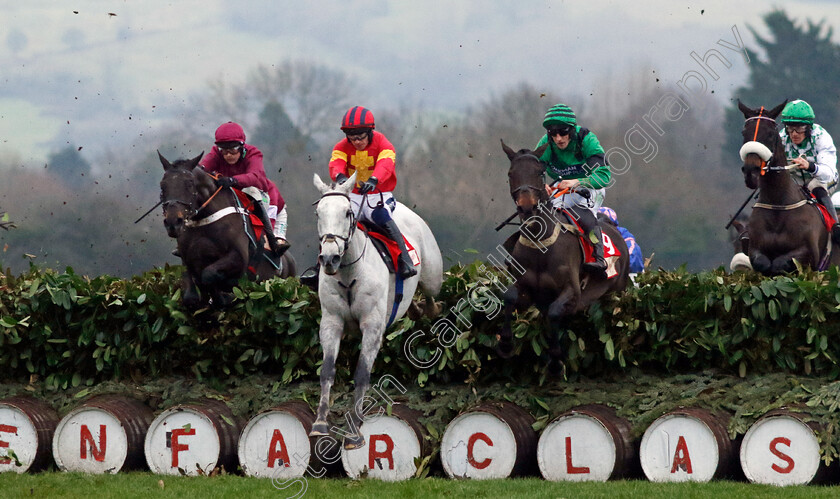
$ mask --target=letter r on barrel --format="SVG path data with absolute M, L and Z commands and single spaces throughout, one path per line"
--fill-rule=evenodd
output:
M 394 470 L 394 460 L 393 458 L 394 442 L 390 436 L 383 434 L 370 435 L 370 444 L 368 469 L 372 470 L 374 469 L 378 459 L 388 459 L 388 470 Z M 385 444 L 385 450 L 377 450 L 377 443 L 381 441 Z M 382 469 L 380 462 L 380 469 Z

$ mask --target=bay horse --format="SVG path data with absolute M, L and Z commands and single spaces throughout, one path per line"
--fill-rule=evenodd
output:
M 229 304 L 232 298 L 229 293 L 247 271 L 250 278 L 260 281 L 276 276 L 284 278 L 295 275 L 295 260 L 285 249 L 279 258 L 271 259 L 263 249 L 262 241 L 253 241 L 247 213 L 239 206 L 232 190 L 217 188 L 214 178 L 198 165 L 203 153 L 192 159 L 181 159 L 171 163 L 158 152 L 164 172 L 160 185 L 165 227 L 169 236 L 177 239 L 177 247 L 186 270 L 182 280 L 182 301 L 187 308 L 194 309 L 212 300 L 213 306 L 221 308 Z
M 759 195 L 748 220 L 749 241 L 748 246 L 750 263 L 753 269 L 765 275 L 776 275 L 797 270 L 794 260 L 815 270 L 824 270 L 830 264 L 840 264 L 840 252 L 827 249 L 830 238 L 819 209 L 799 184 L 794 181 L 788 171 L 796 166 L 788 166 L 783 143 L 777 129 L 776 119 L 783 109 L 787 100 L 769 111 L 765 108 L 751 109 L 738 101 L 738 106 L 745 118 L 740 156 L 743 162 L 742 170 L 746 186 L 751 189 L 759 188 Z
M 510 357 L 513 352 L 512 316 L 514 311 L 523 311 L 534 304 L 544 318 L 549 350 L 549 369 L 556 374 L 562 372 L 564 366 L 560 344 L 560 331 L 566 317 L 581 311 L 606 294 L 625 290 L 629 280 L 629 253 L 624 239 L 612 224 L 600 223 L 604 235 L 605 255 L 618 253 L 618 258 L 608 259 L 608 275 L 594 275 L 583 270 L 584 259 L 578 235 L 579 229 L 551 205 L 544 178 L 545 167 L 539 158 L 545 150 L 545 145 L 534 151 L 523 149 L 515 152 L 502 141 L 502 147 L 511 162 L 508 174 L 510 194 L 515 204 L 521 223 L 520 231 L 514 234 L 516 244 L 505 243 L 514 262 L 508 262 L 509 273 L 516 276 L 515 271 L 522 275 L 503 293 L 504 311 L 504 323 L 498 338 L 497 352 L 503 357 Z
M 386 328 L 413 307 L 420 308 L 412 300 L 418 285 L 425 297 L 425 310 L 415 310 L 431 318 L 439 314 L 439 306 L 434 299 L 442 286 L 442 257 L 433 233 L 420 217 L 401 203 L 397 203 L 392 216 L 419 258 L 419 264 L 415 261 L 416 275 L 402 281 L 402 294 L 405 298 L 395 305 L 395 294 L 399 284 L 375 249 L 367 233 L 357 229 L 357 216 L 349 196 L 355 184 L 355 172 L 347 181 L 335 187 L 326 184 L 315 173 L 314 184 L 321 194 L 316 210 L 320 246 L 318 260 L 320 264 L 318 291 L 321 307 L 321 318 L 319 336 L 323 352 L 323 362 L 320 375 L 321 393 L 315 421 L 309 436 L 329 436 L 327 420 L 330 406 L 330 393 L 336 372 L 335 365 L 341 340 L 346 326 L 361 332 L 361 350 L 354 376 L 354 409 L 346 416 L 349 428 L 344 437 L 344 448 L 349 449 L 364 447 L 365 441 L 359 430 L 363 417 L 362 411 L 373 365 L 380 348 Z

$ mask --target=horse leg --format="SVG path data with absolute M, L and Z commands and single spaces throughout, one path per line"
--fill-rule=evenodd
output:
M 231 282 L 236 282 L 244 270 L 243 260 L 239 253 L 235 251 L 231 251 L 221 258 L 204 268 L 201 273 L 201 282 L 205 284 L 225 286 Z
M 185 308 L 193 310 L 198 308 L 202 301 L 193 277 L 187 270 L 182 277 L 182 286 L 183 294 L 182 301 Z
M 354 405 L 350 415 L 351 424 L 350 433 L 345 436 L 344 443 L 344 448 L 348 450 L 359 448 L 365 446 L 365 441 L 359 429 L 365 416 L 364 412 L 366 407 L 365 395 L 370 385 L 370 374 L 375 360 L 381 347 L 384 330 L 380 330 L 381 320 L 370 319 L 359 324 L 362 331 L 362 343 L 360 355 L 354 377 L 355 388 L 354 393 Z
M 547 317 L 548 353 L 550 358 L 549 367 L 549 371 L 556 376 L 563 376 L 565 372 L 565 365 L 562 359 L 563 353 L 560 343 L 560 329 L 564 319 L 570 315 L 575 311 L 581 296 L 581 291 L 579 286 L 568 285 L 563 291 L 549 306 L 546 316 Z
M 770 272 L 770 270 L 772 263 L 768 256 L 767 256 L 757 249 L 753 249 L 750 254 L 750 261 L 753 268 L 755 270 L 762 274 L 766 274 Z
M 511 357 L 513 352 L 513 336 L 511 324 L 512 316 L 519 298 L 519 292 L 515 285 L 511 285 L 505 291 L 502 297 L 504 305 L 504 319 L 502 328 L 497 336 L 497 342 L 496 351 L 499 356 L 506 359 Z
M 343 321 L 337 317 L 323 315 L 319 333 L 319 338 L 323 351 L 323 360 L 320 377 L 321 393 L 315 421 L 309 434 L 311 436 L 329 436 L 329 428 L 327 420 L 329 411 L 330 395 L 336 372 L 335 365 L 343 332 Z
M 771 274 L 780 274 L 797 270 L 793 260 L 795 259 L 802 263 L 811 261 L 812 268 L 816 269 L 819 264 L 819 252 L 815 252 L 807 247 L 801 247 L 774 258 L 769 269 Z

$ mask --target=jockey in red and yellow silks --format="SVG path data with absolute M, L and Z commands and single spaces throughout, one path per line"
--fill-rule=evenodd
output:
M 375 124 L 372 112 L 362 106 L 354 106 L 347 111 L 342 119 L 341 130 L 347 135 L 334 146 L 329 163 L 330 179 L 339 184 L 345 182 L 356 172 L 356 184 L 349 196 L 354 212 L 358 214 L 358 220 L 373 223 L 388 237 L 397 243 L 400 250 L 397 273 L 401 279 L 406 279 L 417 274 L 401 233 L 391 214 L 397 206 L 392 192 L 396 185 L 395 165 L 396 159 L 395 148 L 383 134 L 374 130 Z M 317 265 L 306 270 L 300 277 L 301 282 L 315 288 L 318 278 Z
M 359 150 L 347 139 L 342 139 L 334 146 L 329 164 L 329 171 L 331 179 L 335 180 L 339 173 L 349 177 L 355 172 L 357 173 L 356 182 L 353 192 L 359 194 L 359 187 L 372 176 L 378 179 L 378 183 L 372 193 L 391 192 L 396 186 L 395 164 L 396 154 L 394 147 L 384 134 L 374 130 L 366 148 Z

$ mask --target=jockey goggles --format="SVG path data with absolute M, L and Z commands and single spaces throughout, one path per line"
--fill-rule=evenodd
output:
M 567 126 L 561 127 L 554 127 L 547 129 L 547 134 L 549 137 L 553 137 L 557 135 L 563 136 L 567 136 L 571 134 L 572 128 L 573 127 Z
M 346 136 L 347 140 L 352 142 L 355 141 L 360 141 L 367 138 L 368 136 L 368 132 L 363 132 L 365 133 L 355 134 L 346 134 Z
M 807 132 L 808 125 L 785 125 L 785 129 L 788 134 L 789 135 L 794 132 L 801 134 L 803 134 Z

